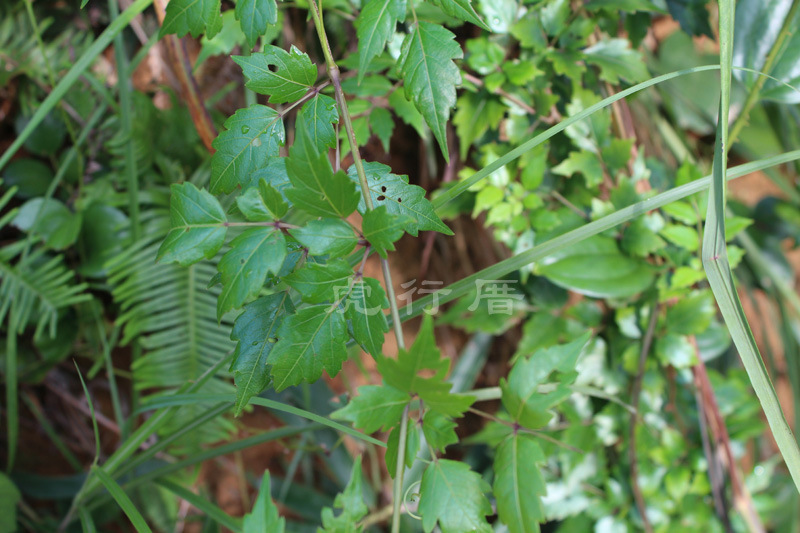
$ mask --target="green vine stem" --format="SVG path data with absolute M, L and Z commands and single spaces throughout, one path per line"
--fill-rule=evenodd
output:
M 312 17 L 314 21 L 326 63 L 327 70 L 335 91 L 335 97 L 343 119 L 366 208 L 370 211 L 374 208 L 356 138 L 345 96 L 341 86 L 341 75 L 338 67 L 334 61 L 324 26 L 320 9 L 315 0 L 310 0 L 309 4 Z M 398 447 L 398 458 L 393 490 L 392 533 L 399 533 L 402 498 L 398 496 L 402 492 L 407 433 L 408 407 L 403 411 Z M 387 259 L 381 259 L 385 287 L 390 305 L 390 309 L 394 331 L 398 348 L 405 349 L 402 327 L 390 270 Z
M 794 0 L 787 14 L 780 31 L 767 56 L 761 70 L 765 74 L 770 74 L 779 54 L 782 50 L 787 40 L 797 28 L 793 27 L 792 23 L 800 6 L 800 0 Z M 748 94 L 742 108 L 735 121 L 728 136 L 728 147 L 733 144 L 747 121 L 749 114 L 753 107 L 758 101 L 762 89 L 767 80 L 767 76 L 758 76 L 754 84 Z

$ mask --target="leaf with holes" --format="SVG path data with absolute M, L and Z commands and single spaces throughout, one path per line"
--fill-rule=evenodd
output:
M 387 212 L 386 205 L 380 205 L 373 210 L 369 211 L 364 215 L 362 230 L 365 238 L 382 258 L 387 258 L 387 252 L 396 250 L 393 243 L 403 235 L 404 229 L 410 223 L 414 221 L 411 218 L 404 215 L 393 214 Z
M 286 255 L 286 244 L 282 232 L 272 227 L 261 227 L 247 229 L 230 243 L 231 249 L 223 256 L 218 265 L 223 288 L 218 300 L 217 310 L 218 320 L 227 311 L 238 308 L 248 301 L 256 297 L 262 288 L 268 273 L 278 274 Z
M 348 337 L 345 317 L 338 307 L 327 304 L 308 306 L 285 319 L 278 333 L 278 342 L 269 355 L 268 363 L 272 365 L 271 373 L 275 389 L 279 391 L 302 382 L 312 383 L 321 377 L 323 369 L 333 378 L 341 369 L 341 365 L 347 357 L 346 345 Z
M 339 118 L 335 101 L 327 95 L 318 94 L 304 104 L 297 117 L 297 128 L 306 132 L 317 152 L 323 152 L 329 148 L 333 148 L 336 144 L 336 137 L 333 125 L 339 123 Z
M 425 197 L 425 189 L 408 183 L 408 176 L 392 174 L 390 167 L 376 162 L 365 162 L 364 166 L 369 191 L 375 207 L 384 206 L 389 214 L 406 215 L 409 219 L 404 230 L 415 237 L 420 230 L 433 230 L 449 235 L 453 235 L 452 231 L 446 226 L 436 214 L 431 203 Z M 355 166 L 351 166 L 347 174 L 354 183 L 358 183 L 358 178 Z M 366 206 L 362 197 L 358 205 L 359 212 L 366 214 Z
M 273 45 L 268 45 L 263 52 L 253 54 L 249 56 L 232 56 L 233 60 L 242 67 L 244 74 L 248 79 L 246 87 L 258 93 L 270 96 L 269 102 L 274 104 L 292 102 L 301 98 L 312 88 L 317 78 L 317 68 L 311 61 L 308 55 L 302 52 L 293 45 L 289 52 Z
M 156 260 L 160 262 L 177 262 L 184 267 L 202 260 L 212 258 L 223 245 L 227 231 L 225 214 L 219 202 L 207 191 L 198 189 L 191 182 L 171 185 L 170 212 L 170 230 L 160 248 Z
M 460 533 L 468 531 L 490 533 L 492 529 L 487 522 L 485 516 L 492 514 L 492 508 L 485 494 L 489 489 L 488 484 L 476 473 L 470 470 L 469 466 L 463 462 L 441 459 L 430 462 L 423 475 L 420 490 L 420 501 L 418 511 L 422 518 L 422 526 L 426 533 L 431 532 L 437 524 L 443 533 Z
M 209 39 L 214 37 L 222 27 L 222 18 L 220 14 L 220 0 L 172 0 L 167 6 L 164 21 L 159 34 L 159 39 L 169 34 L 177 34 L 178 37 L 182 37 L 189 33 L 196 38 L 204 32 Z
M 495 478 L 493 488 L 497 503 L 497 512 L 500 519 L 508 528 L 511 533 L 536 533 L 540 532 L 539 523 L 546 519 L 541 499 L 547 492 L 546 485 L 537 465 L 545 461 L 545 455 L 537 443 L 529 436 L 517 433 L 508 437 L 497 449 L 494 461 Z
M 260 298 L 245 306 L 244 310 L 236 319 L 231 334 L 231 339 L 238 342 L 231 367 L 237 389 L 236 393 L 235 414 L 239 415 L 252 397 L 258 395 L 269 385 L 270 379 L 269 368 L 266 364 L 267 358 L 275 343 L 275 336 L 282 322 L 287 315 L 293 314 L 295 310 L 287 291 L 285 291 Z
M 333 301 L 341 298 L 347 293 L 353 273 L 352 268 L 344 259 L 336 259 L 325 264 L 313 263 L 309 264 L 283 277 L 283 281 L 301 294 L 303 301 L 310 303 L 321 303 L 327 301 Z
M 346 303 L 345 318 L 350 321 L 353 339 L 369 353 L 376 357 L 381 356 L 385 335 L 390 328 L 383 310 L 389 307 L 389 303 L 386 297 L 384 290 L 379 281 L 373 278 L 366 277 L 354 284 Z
M 447 145 L 446 126 L 450 113 L 456 102 L 456 85 L 461 83 L 460 71 L 452 60 L 463 57 L 462 49 L 454 39 L 455 35 L 441 25 L 425 22 L 420 22 L 405 38 L 398 63 L 404 83 L 406 96 L 411 99 L 424 118 L 437 140 L 446 161 L 449 162 L 449 153 Z
M 393 35 L 397 22 L 404 22 L 406 11 L 406 0 L 368 0 L 364 5 L 355 23 L 357 31 L 359 55 L 358 82 L 361 82 L 368 69 L 370 63 L 374 58 L 382 53 L 387 42 Z
M 244 186 L 250 183 L 252 174 L 266 165 L 270 157 L 277 156 L 285 140 L 284 126 L 280 116 L 274 109 L 261 105 L 256 104 L 239 110 L 224 123 L 225 130 L 214 140 L 213 145 L 216 151 L 212 157 L 211 166 L 210 191 L 215 194 L 232 192 L 237 186 Z
M 242 30 L 246 37 L 250 48 L 253 48 L 257 43 L 258 38 L 265 34 L 269 26 L 277 23 L 278 15 L 278 10 L 275 0 L 238 0 L 235 9 L 235 18 L 240 21 Z

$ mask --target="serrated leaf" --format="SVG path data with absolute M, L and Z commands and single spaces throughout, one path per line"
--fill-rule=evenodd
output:
M 365 162 L 364 166 L 368 187 L 375 207 L 385 206 L 388 213 L 407 216 L 411 219 L 404 228 L 410 235 L 417 236 L 419 230 L 429 230 L 438 231 L 447 235 L 453 235 L 452 231 L 446 226 L 436 214 L 431 203 L 425 197 L 425 189 L 408 183 L 408 176 L 392 174 L 390 167 L 376 162 Z M 354 165 L 348 171 L 348 176 L 354 183 L 358 183 L 358 176 Z M 366 206 L 362 197 L 358 205 L 359 213 L 366 214 Z
M 406 447 L 404 459 L 404 463 L 407 468 L 411 468 L 414 463 L 420 447 L 419 429 L 415 421 L 409 419 L 407 425 Z M 385 462 L 390 475 L 393 479 L 396 473 L 399 449 L 399 443 L 400 423 L 393 428 L 387 439 L 387 447 L 385 457 Z
M 270 478 L 269 471 L 265 470 L 263 475 L 259 493 L 251 512 L 247 514 L 243 517 L 242 528 L 243 533 L 262 533 L 266 532 L 275 533 L 283 533 L 285 530 L 285 519 L 279 516 L 278 510 L 271 498 L 270 491 Z
M 268 45 L 263 52 L 253 54 L 249 56 L 232 56 L 233 60 L 242 67 L 244 74 L 248 79 L 246 87 L 258 93 L 270 96 L 269 102 L 274 104 L 292 102 L 301 98 L 312 88 L 317 78 L 317 68 L 311 61 L 308 55 L 302 52 L 293 45 L 289 52 L 273 45 Z
M 430 0 L 433 4 L 438 6 L 445 13 L 450 16 L 469 22 L 487 30 L 491 30 L 481 19 L 472 6 L 471 0 Z
M 620 38 L 616 38 L 598 42 L 594 45 L 584 50 L 584 54 L 586 61 L 599 67 L 601 79 L 613 84 L 619 83 L 620 76 L 630 83 L 637 83 L 648 78 L 649 74 L 640 52 L 629 48 L 629 40 Z
M 346 256 L 354 249 L 358 241 L 352 228 L 348 223 L 340 219 L 323 218 L 309 222 L 306 226 L 296 229 L 289 229 L 290 234 L 303 246 L 308 249 L 310 256 L 328 255 L 332 258 Z
M 465 463 L 451 460 L 439 459 L 432 462 L 426 469 L 423 475 L 420 490 L 420 501 L 418 511 L 421 516 L 424 532 L 430 533 L 438 523 L 442 533 L 461 533 L 469 531 L 488 533 L 492 531 L 484 516 L 492 514 L 492 508 L 484 493 L 489 489 L 487 483 Z
M 362 483 L 361 457 L 355 460 L 350 480 L 344 490 L 335 497 L 333 508 L 342 510 L 338 516 L 334 516 L 334 511 L 330 508 L 324 508 L 321 515 L 324 528 L 317 530 L 322 533 L 360 533 L 364 527 L 356 525 L 370 510 L 364 502 Z
M 498 517 L 509 529 L 510 533 L 536 533 L 540 532 L 539 523 L 545 520 L 545 516 L 541 498 L 548 490 L 537 465 L 546 459 L 539 445 L 529 437 L 516 433 L 504 441 L 497 449 L 494 462 L 495 477 L 493 491 L 496 498 Z
M 433 449 L 441 452 L 445 451 L 446 446 L 457 443 L 459 439 L 455 432 L 457 424 L 450 418 L 436 411 L 428 410 L 423 417 L 422 430 L 427 442 Z
M 208 38 L 212 38 L 222 28 L 222 19 L 220 13 L 220 0 L 171 0 L 167 6 L 164 21 L 159 34 L 160 38 L 173 33 L 180 37 L 184 36 L 189 33 L 196 38 L 205 32 Z
M 171 228 L 160 248 L 157 257 L 158 262 L 177 262 L 184 267 L 204 259 L 211 259 L 223 245 L 227 231 L 225 214 L 217 199 L 207 191 L 198 189 L 192 184 L 188 182 L 171 186 L 170 211 L 170 222 Z
M 420 21 L 404 40 L 398 64 L 404 83 L 406 96 L 411 99 L 424 118 L 437 140 L 446 161 L 449 162 L 449 153 L 447 145 L 446 126 L 452 108 L 456 102 L 456 85 L 461 83 L 460 71 L 452 60 L 463 57 L 463 53 L 459 44 L 454 40 L 455 35 L 441 25 Z
M 410 396 L 406 393 L 387 385 L 367 385 L 358 388 L 358 395 L 352 398 L 346 406 L 332 413 L 333 418 L 350 421 L 358 428 L 367 433 L 372 433 L 376 431 L 384 431 L 394 426 L 400 421 L 403 410 L 410 401 Z
M 376 357 L 381 356 L 385 335 L 389 328 L 386 317 L 382 310 L 390 306 L 382 286 L 378 280 L 366 277 L 354 284 L 346 304 L 345 318 L 351 322 L 353 338 L 369 353 Z
M 325 264 L 311 263 L 282 278 L 286 283 L 301 294 L 303 301 L 310 303 L 320 303 L 342 298 L 347 292 L 350 280 L 353 276 L 353 271 L 349 264 L 343 259 L 336 259 Z
M 404 21 L 406 12 L 406 0 L 368 0 L 364 5 L 355 23 L 357 30 L 359 56 L 358 81 L 360 83 L 372 59 L 382 53 L 387 42 L 393 34 L 398 21 Z
M 272 365 L 271 372 L 275 389 L 279 391 L 302 382 L 312 383 L 321 377 L 323 369 L 332 377 L 338 373 L 343 362 L 347 358 L 346 343 L 348 338 L 345 319 L 340 309 L 329 304 L 308 306 L 285 319 L 278 333 L 278 341 L 269 356 L 268 363 Z
M 545 383 L 552 373 L 557 371 L 565 374 L 573 371 L 578 357 L 590 336 L 589 332 L 570 343 L 539 350 L 528 358 L 522 358 L 517 361 L 509 374 L 508 379 L 501 379 L 502 403 L 514 421 L 528 428 L 540 427 L 548 422 L 552 416 L 546 410 L 566 399 L 572 393 L 567 386 L 571 380 L 566 378 L 562 379 L 553 391 L 545 393 L 538 393 L 538 386 Z
M 293 188 L 287 190 L 286 194 L 293 204 L 313 215 L 326 217 L 345 218 L 357 208 L 360 197 L 354 184 L 342 170 L 334 174 L 327 154 L 318 152 L 305 131 L 300 131 L 290 151 L 290 155 L 286 163 L 287 172 Z
M 335 100 L 328 96 L 322 94 L 318 94 L 304 104 L 297 116 L 297 128 L 302 129 L 311 141 L 317 152 L 324 153 L 326 149 L 334 147 L 336 143 L 336 136 L 333 125 L 339 122 L 339 118 Z
M 281 116 L 272 108 L 257 104 L 238 110 L 234 115 L 226 120 L 224 126 L 226 130 L 219 134 L 212 144 L 216 151 L 212 157 L 211 166 L 210 191 L 215 194 L 232 192 L 237 186 L 246 187 L 250 182 L 253 173 L 267 164 L 268 159 L 279 154 L 280 147 L 285 143 L 285 133 Z
M 268 273 L 278 274 L 286 256 L 286 244 L 282 232 L 272 227 L 259 227 L 247 229 L 230 243 L 231 249 L 223 256 L 218 265 L 223 287 L 218 299 L 217 312 L 218 319 L 231 309 L 240 308 L 243 304 L 257 296 L 264 284 Z
M 275 0 L 238 0 L 235 9 L 235 18 L 240 21 L 242 30 L 246 37 L 250 48 L 255 46 L 259 37 L 263 36 L 267 31 L 268 27 L 277 23 L 278 15 L 278 10 Z
M 387 252 L 396 250 L 393 243 L 403 235 L 405 227 L 407 227 L 409 223 L 413 223 L 413 219 L 404 215 L 391 214 L 387 212 L 386 205 L 380 205 L 373 210 L 366 213 L 363 218 L 363 223 L 362 230 L 365 238 L 382 258 L 387 258 Z
M 284 216 L 288 210 L 288 205 L 283 199 L 280 193 L 277 191 L 263 179 L 260 179 L 258 187 L 251 187 L 247 189 L 240 195 L 236 199 L 237 206 L 247 220 L 253 222 L 261 222 L 278 220 Z
M 231 367 L 236 388 L 235 416 L 239 415 L 252 397 L 258 395 L 268 386 L 270 381 L 269 368 L 266 363 L 269 354 L 275 343 L 275 337 L 282 322 L 287 315 L 293 314 L 295 310 L 287 291 L 260 298 L 245 306 L 244 311 L 236 318 L 231 334 L 231 339 L 238 342 Z

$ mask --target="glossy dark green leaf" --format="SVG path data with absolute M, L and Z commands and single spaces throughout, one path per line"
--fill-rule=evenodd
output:
M 296 127 L 304 131 L 318 152 L 324 153 L 326 149 L 336 147 L 336 136 L 333 124 L 339 123 L 339 118 L 335 100 L 327 95 L 318 94 L 305 103 L 297 116 Z
M 404 215 L 392 214 L 387 212 L 386 205 L 380 205 L 373 210 L 366 213 L 363 218 L 363 223 L 362 230 L 365 238 L 381 257 L 386 258 L 388 251 L 395 251 L 394 243 L 401 237 L 409 223 L 413 223 L 413 219 Z
M 423 528 L 426 533 L 430 533 L 438 523 L 442 533 L 461 533 L 469 531 L 481 533 L 490 533 L 492 529 L 484 518 L 492 513 L 492 508 L 485 494 L 489 489 L 488 484 L 476 473 L 470 470 L 469 466 L 463 462 L 441 459 L 430 462 L 423 475 L 420 490 L 420 500 L 418 512 L 422 517 Z
M 406 216 L 410 218 L 404 230 L 415 237 L 420 230 L 429 230 L 438 231 L 447 235 L 453 235 L 452 231 L 443 223 L 433 210 L 433 206 L 425 197 L 425 190 L 419 186 L 408 184 L 408 176 L 392 174 L 390 167 L 376 162 L 364 162 L 364 168 L 367 178 L 367 182 L 373 202 L 376 207 L 385 206 L 388 213 Z M 358 183 L 358 177 L 354 166 L 348 170 L 348 176 L 354 183 Z M 359 212 L 366 214 L 366 206 L 362 198 L 358 205 Z
M 220 0 L 171 0 L 167 6 L 164 21 L 160 31 L 160 37 L 175 33 L 179 38 L 189 33 L 196 38 L 205 33 L 207 37 L 211 38 L 222 28 L 222 19 L 220 15 Z
M 195 263 L 205 258 L 209 259 L 214 256 L 224 243 L 227 231 L 225 214 L 217 199 L 207 191 L 198 189 L 192 184 L 188 182 L 171 186 L 170 215 L 171 228 L 160 248 L 157 257 L 158 262 L 177 262 L 184 266 Z
M 328 255 L 332 258 L 345 256 L 352 252 L 358 242 L 357 238 L 351 226 L 346 222 L 340 219 L 325 218 L 312 221 L 303 227 L 289 230 L 290 234 L 303 246 L 309 250 L 309 254 L 313 256 Z
M 296 101 L 305 95 L 313 86 L 317 78 L 317 68 L 311 61 L 308 55 L 302 52 L 293 45 L 289 52 L 273 45 L 268 45 L 263 52 L 253 54 L 249 56 L 232 56 L 233 60 L 242 67 L 244 74 L 248 79 L 246 87 L 258 93 L 270 96 L 269 102 L 275 104 Z
M 358 428 L 367 433 L 372 433 L 376 431 L 384 431 L 399 423 L 404 408 L 410 402 L 411 398 L 408 393 L 396 389 L 387 385 L 366 385 L 358 388 L 358 395 L 352 398 L 345 407 L 338 410 L 332 414 L 333 418 L 350 421 Z
M 259 493 L 251 511 L 243 517 L 242 528 L 242 533 L 283 533 L 285 530 L 285 519 L 280 516 L 276 506 L 272 500 L 270 492 L 271 487 L 269 470 L 265 470 L 261 482 Z
M 364 4 L 355 23 L 357 31 L 359 55 L 358 80 L 360 84 L 372 59 L 381 54 L 387 42 L 392 36 L 398 21 L 402 22 L 405 18 L 406 10 L 406 0 L 367 0 Z
M 271 227 L 257 227 L 246 230 L 230 243 L 231 249 L 223 256 L 218 265 L 223 288 L 218 300 L 217 315 L 220 319 L 227 311 L 238 308 L 258 295 L 269 273 L 277 274 L 280 270 L 287 253 L 285 240 L 281 231 Z
M 258 395 L 269 385 L 270 379 L 269 368 L 266 363 L 268 356 L 276 341 L 276 334 L 284 318 L 295 311 L 288 292 L 281 292 L 260 298 L 245 306 L 244 310 L 236 319 L 231 334 L 231 340 L 238 341 L 231 367 L 237 389 L 236 393 L 235 414 L 238 416 L 252 397 Z
M 271 372 L 275 389 L 279 391 L 302 382 L 312 383 L 321 377 L 323 369 L 332 377 L 340 371 L 342 363 L 347 358 L 346 343 L 348 338 L 346 322 L 340 308 L 328 304 L 321 304 L 300 309 L 297 313 L 285 319 L 278 333 L 278 342 L 270 353 L 268 361 L 272 366 Z
M 404 83 L 406 97 L 411 99 L 424 118 L 439 143 L 445 160 L 449 162 L 449 152 L 447 144 L 446 125 L 450 115 L 450 111 L 456 102 L 456 92 L 455 87 L 461 83 L 460 71 L 452 60 L 461 58 L 463 53 L 459 44 L 454 40 L 455 35 L 441 25 L 420 21 L 404 40 L 398 64 Z
M 538 271 L 559 286 L 590 296 L 600 298 L 623 298 L 632 296 L 647 289 L 654 281 L 654 271 L 648 263 L 624 255 L 620 252 L 614 239 L 598 235 L 546 258 L 538 268 Z
M 255 46 L 259 37 L 265 34 L 269 26 L 277 23 L 278 15 L 278 10 L 275 0 L 238 0 L 235 9 L 235 13 L 236 19 L 240 21 L 242 30 L 246 37 L 250 48 Z
M 321 533 L 360 533 L 364 528 L 358 525 L 359 521 L 367 515 L 369 509 L 365 503 L 362 486 L 362 479 L 361 458 L 355 460 L 350 480 L 344 490 L 336 496 L 332 509 L 328 507 L 323 509 L 321 515 L 323 528 L 318 530 Z M 338 515 L 334 515 L 334 509 L 340 510 Z
M 547 492 L 547 487 L 537 465 L 545 461 L 545 456 L 538 444 L 529 436 L 516 433 L 505 440 L 496 450 L 494 462 L 495 476 L 493 490 L 497 503 L 497 511 L 500 519 L 508 528 L 511 533 L 536 533 L 540 532 L 539 523 L 546 519 L 541 499 Z
M 350 321 L 353 339 L 369 353 L 376 357 L 381 356 L 385 335 L 390 329 L 383 309 L 390 307 L 384 291 L 379 281 L 373 278 L 365 277 L 354 284 L 346 303 L 345 318 Z
M 310 303 L 321 303 L 327 301 L 335 301 L 344 297 L 348 290 L 353 274 L 351 266 L 344 259 L 336 259 L 325 264 L 313 263 L 309 264 L 282 278 L 286 283 L 301 294 L 303 301 Z
M 224 123 L 225 130 L 214 140 L 213 147 L 217 150 L 212 157 L 212 172 L 209 186 L 212 193 L 230 193 L 238 186 L 245 186 L 250 183 L 252 174 L 266 165 L 270 157 L 277 156 L 285 140 L 285 134 L 281 116 L 271 107 L 255 104 L 239 110 Z

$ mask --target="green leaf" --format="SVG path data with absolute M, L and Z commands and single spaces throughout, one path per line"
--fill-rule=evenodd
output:
M 456 131 L 460 141 L 460 155 L 462 159 L 466 157 L 471 145 L 478 140 L 489 130 L 496 131 L 506 111 L 505 106 L 487 93 L 479 93 L 465 92 L 458 100 L 456 112 L 453 121 L 456 127 Z
M 345 318 L 351 322 L 353 339 L 369 353 L 376 357 L 381 356 L 385 335 L 389 328 L 386 317 L 382 310 L 390 306 L 382 286 L 378 280 L 366 277 L 355 283 L 346 303 Z
M 380 356 L 377 360 L 378 368 L 386 384 L 409 393 L 418 395 L 428 407 L 449 416 L 461 416 L 474 401 L 474 397 L 451 392 L 452 385 L 444 380 L 450 368 L 450 360 L 441 356 L 433 337 L 433 324 L 430 315 L 426 315 L 416 340 L 409 350 L 400 350 L 396 359 Z
M 703 0 L 666 0 L 666 4 L 670 14 L 680 25 L 683 30 L 689 34 L 695 36 L 705 35 L 714 39 L 709 22 L 709 13 L 706 7 L 707 3 Z
M 487 30 L 491 29 L 480 19 L 471 4 L 471 0 L 431 0 L 433 4 L 438 6 L 445 13 L 450 16 L 469 22 Z
M 182 37 L 189 33 L 196 38 L 205 32 L 208 38 L 212 38 L 222 28 L 222 19 L 220 15 L 220 0 L 171 0 L 167 6 L 164 21 L 159 34 L 159 39 L 169 34 L 177 34 L 178 37 Z
M 170 209 L 170 230 L 160 248 L 156 260 L 160 262 L 177 262 L 184 267 L 204 259 L 211 259 L 223 245 L 227 231 L 225 214 L 217 199 L 205 190 L 199 190 L 192 184 L 188 182 L 181 184 L 173 184 L 171 188 Z
M 346 343 L 348 338 L 346 324 L 343 314 L 337 306 L 323 304 L 306 307 L 285 319 L 278 333 L 278 341 L 269 356 L 268 363 L 272 365 L 272 375 L 275 389 L 279 391 L 302 382 L 312 383 L 321 377 L 323 369 L 332 377 L 338 373 L 343 362 L 347 358 Z
M 649 74 L 640 52 L 630 49 L 628 39 L 616 38 L 598 42 L 594 45 L 584 50 L 584 56 L 587 62 L 600 67 L 600 79 L 615 84 L 619 83 L 619 77 L 624 78 L 627 82 L 637 83 L 648 78 Z
M 490 488 L 487 483 L 465 463 L 457 461 L 439 459 L 433 461 L 426 469 L 423 475 L 420 490 L 420 502 L 418 511 L 421 516 L 424 532 L 430 533 L 437 523 L 443 533 L 462 533 L 468 531 L 487 533 L 493 531 L 484 518 L 492 513 L 492 508 L 484 493 Z
M 288 210 L 288 205 L 283 199 L 280 193 L 273 188 L 263 177 L 259 182 L 257 187 L 250 187 L 243 193 L 236 198 L 237 207 L 248 221 L 259 222 L 278 220 L 284 216 Z
M 448 445 L 457 443 L 459 439 L 455 432 L 457 424 L 450 418 L 436 411 L 428 410 L 423 417 L 422 430 L 428 444 L 434 449 L 443 453 Z
M 404 458 L 404 463 L 407 468 L 411 468 L 415 462 L 420 446 L 419 428 L 415 421 L 409 419 L 407 425 L 406 446 Z M 385 457 L 385 462 L 389 473 L 392 478 L 395 476 L 399 451 L 399 444 L 400 423 L 393 428 L 387 439 L 387 447 Z
M 252 398 L 261 393 L 270 383 L 269 368 L 266 363 L 268 356 L 274 345 L 277 332 L 285 316 L 293 314 L 295 310 L 287 291 L 260 298 L 245 306 L 244 310 L 236 319 L 231 334 L 231 340 L 238 341 L 231 367 L 237 389 L 236 393 L 235 412 L 237 417 Z
M 716 309 L 714 305 L 713 295 L 707 291 L 700 291 L 682 298 L 673 305 L 667 308 L 665 324 L 669 332 L 684 335 L 697 335 L 707 330 L 716 314 Z
M 0 531 L 12 532 L 16 530 L 17 525 L 16 518 L 16 508 L 17 504 L 21 499 L 21 494 L 9 477 L 5 473 L 0 473 Z
M 288 230 L 291 235 L 303 246 L 309 250 L 309 254 L 313 256 L 328 255 L 332 258 L 346 256 L 354 249 L 358 241 L 352 228 L 348 223 L 340 219 L 325 218 L 312 221 L 302 228 Z
M 546 485 L 536 464 L 544 462 L 546 458 L 540 447 L 532 438 L 516 433 L 504 441 L 497 449 L 494 462 L 495 477 L 493 487 L 493 491 L 497 501 L 497 512 L 500 519 L 509 529 L 510 533 L 536 533 L 540 532 L 539 523 L 546 520 L 541 498 L 547 491 Z
M 652 267 L 646 262 L 623 255 L 619 250 L 614 239 L 598 235 L 585 240 L 578 245 L 568 247 L 543 260 L 537 271 L 557 285 L 595 298 L 626 298 L 641 292 L 649 287 L 653 282 L 654 274 Z
M 427 140 L 429 131 L 424 125 L 422 116 L 412 102 L 407 99 L 403 91 L 396 90 L 389 95 L 388 101 L 397 116 L 404 122 L 415 129 L 420 138 Z
M 312 263 L 291 273 L 283 278 L 286 283 L 301 294 L 303 301 L 310 303 L 319 303 L 341 299 L 346 293 L 353 274 L 351 266 L 344 259 L 337 259 L 324 264 Z
M 375 162 L 364 162 L 364 168 L 367 178 L 367 183 L 375 207 L 385 206 L 388 213 L 406 216 L 410 218 L 405 227 L 405 231 L 414 236 L 421 230 L 429 230 L 438 231 L 447 235 L 453 235 L 452 231 L 443 223 L 433 210 L 433 206 L 425 197 L 425 190 L 419 186 L 408 184 L 408 176 L 392 174 L 389 166 Z M 358 183 L 356 168 L 352 165 L 348 172 L 348 176 L 354 183 Z M 358 209 L 361 214 L 366 214 L 366 206 L 363 198 L 359 200 Z
M 260 94 L 269 95 L 269 102 L 274 104 L 292 102 L 301 98 L 312 88 L 317 78 L 317 68 L 311 61 L 308 55 L 302 52 L 293 45 L 289 52 L 273 45 L 267 45 L 264 52 L 253 54 L 249 56 L 232 56 L 233 60 L 242 67 L 244 74 L 248 79 L 246 87 Z
M 424 118 L 439 143 L 445 160 L 449 163 L 449 153 L 447 145 L 446 124 L 450 114 L 450 110 L 456 103 L 456 85 L 461 83 L 460 71 L 452 60 L 463 57 L 463 53 L 459 44 L 454 41 L 455 35 L 441 25 L 420 21 L 404 40 L 398 64 L 404 83 L 406 97 L 411 99 Z
M 328 96 L 322 94 L 318 94 L 305 103 L 298 114 L 296 127 L 303 130 L 310 139 L 317 152 L 324 153 L 327 148 L 333 148 L 336 144 L 336 135 L 332 124 L 339 123 L 339 118 L 335 100 Z
M 217 314 L 219 320 L 228 310 L 239 308 L 245 303 L 258 295 L 263 286 L 269 272 L 278 273 L 286 256 L 286 243 L 281 231 L 271 227 L 248 228 L 230 243 L 231 249 L 223 256 L 218 265 L 223 289 L 218 299 Z
M 660 231 L 660 235 L 670 242 L 689 251 L 693 252 L 698 250 L 700 245 L 700 238 L 697 231 L 691 227 L 675 224 L 668 224 Z
M 369 126 L 372 131 L 379 139 L 385 152 L 389 152 L 390 146 L 390 142 L 394 129 L 395 124 L 390 111 L 384 108 L 379 107 L 372 110 L 369 117 Z
M 393 34 L 398 21 L 404 21 L 406 12 L 406 0 L 367 0 L 355 22 L 357 32 L 359 56 L 358 77 L 358 82 L 361 82 L 368 69 L 369 64 L 374 58 L 382 53 L 387 42 Z
M 76 214 L 70 211 L 68 207 L 58 200 L 51 198 L 43 198 L 39 197 L 27 201 L 19 209 L 12 222 L 14 226 L 25 232 L 31 232 L 42 237 L 47 247 L 58 250 L 62 250 L 70 246 L 77 240 L 82 224 L 82 217 L 80 213 Z
M 384 431 L 399 423 L 404 408 L 411 400 L 409 394 L 387 385 L 367 385 L 358 388 L 358 396 L 353 397 L 345 407 L 332 413 L 333 418 L 350 421 L 358 428 L 367 433 L 372 433 L 376 431 Z
M 363 223 L 362 230 L 365 238 L 382 258 L 387 258 L 387 252 L 396 250 L 393 243 L 403 235 L 404 229 L 409 223 L 413 223 L 413 219 L 404 215 L 391 214 L 387 212 L 386 205 L 380 205 L 373 210 L 366 213 L 363 218 Z
M 338 494 L 334 501 L 333 508 L 342 510 L 340 514 L 335 517 L 333 509 L 327 507 L 322 510 L 321 516 L 324 529 L 318 531 L 325 533 L 360 533 L 364 528 L 356 524 L 367 515 L 369 509 L 365 503 L 362 486 L 362 480 L 361 457 L 355 460 L 350 480 L 344 491 Z
M 212 157 L 211 168 L 210 191 L 215 194 L 232 192 L 238 185 L 243 187 L 250 182 L 252 173 L 265 166 L 269 158 L 279 155 L 279 150 L 285 141 L 285 133 L 281 116 L 272 108 L 257 104 L 238 110 L 234 115 L 226 120 L 224 125 L 226 129 L 211 143 L 216 151 Z
M 503 405 L 515 421 L 525 427 L 530 428 L 540 427 L 550 421 L 551 415 L 545 411 L 566 399 L 572 393 L 567 386 L 574 378 L 562 377 L 554 390 L 547 393 L 538 393 L 539 385 L 546 383 L 551 374 L 556 371 L 566 374 L 574 370 L 578 357 L 590 336 L 589 331 L 571 343 L 540 350 L 528 358 L 521 358 L 516 362 L 507 379 L 501 379 L 500 383 Z
M 551 169 L 553 173 L 569 177 L 573 176 L 576 173 L 581 173 L 584 177 L 587 187 L 594 187 L 602 183 L 603 177 L 603 170 L 602 165 L 596 154 L 586 150 L 572 151 L 568 157 L 558 165 Z
M 287 197 L 298 207 L 315 216 L 345 218 L 357 208 L 360 197 L 354 184 L 342 170 L 334 174 L 327 154 L 316 151 L 306 132 L 298 132 L 298 137 L 291 149 L 286 164 L 287 171 L 293 188 L 286 190 Z
M 250 513 L 246 514 L 243 519 L 242 528 L 243 533 L 262 533 L 266 532 L 275 533 L 283 533 L 285 530 L 285 519 L 279 516 L 278 510 L 271 498 L 270 491 L 271 485 L 269 471 L 265 470 L 263 475 L 259 492 L 256 500 Z
M 235 13 L 236 19 L 240 21 L 242 30 L 246 37 L 250 48 L 253 48 L 257 43 L 258 38 L 265 34 L 269 26 L 277 23 L 278 17 L 278 10 L 275 0 L 238 0 L 235 9 Z

